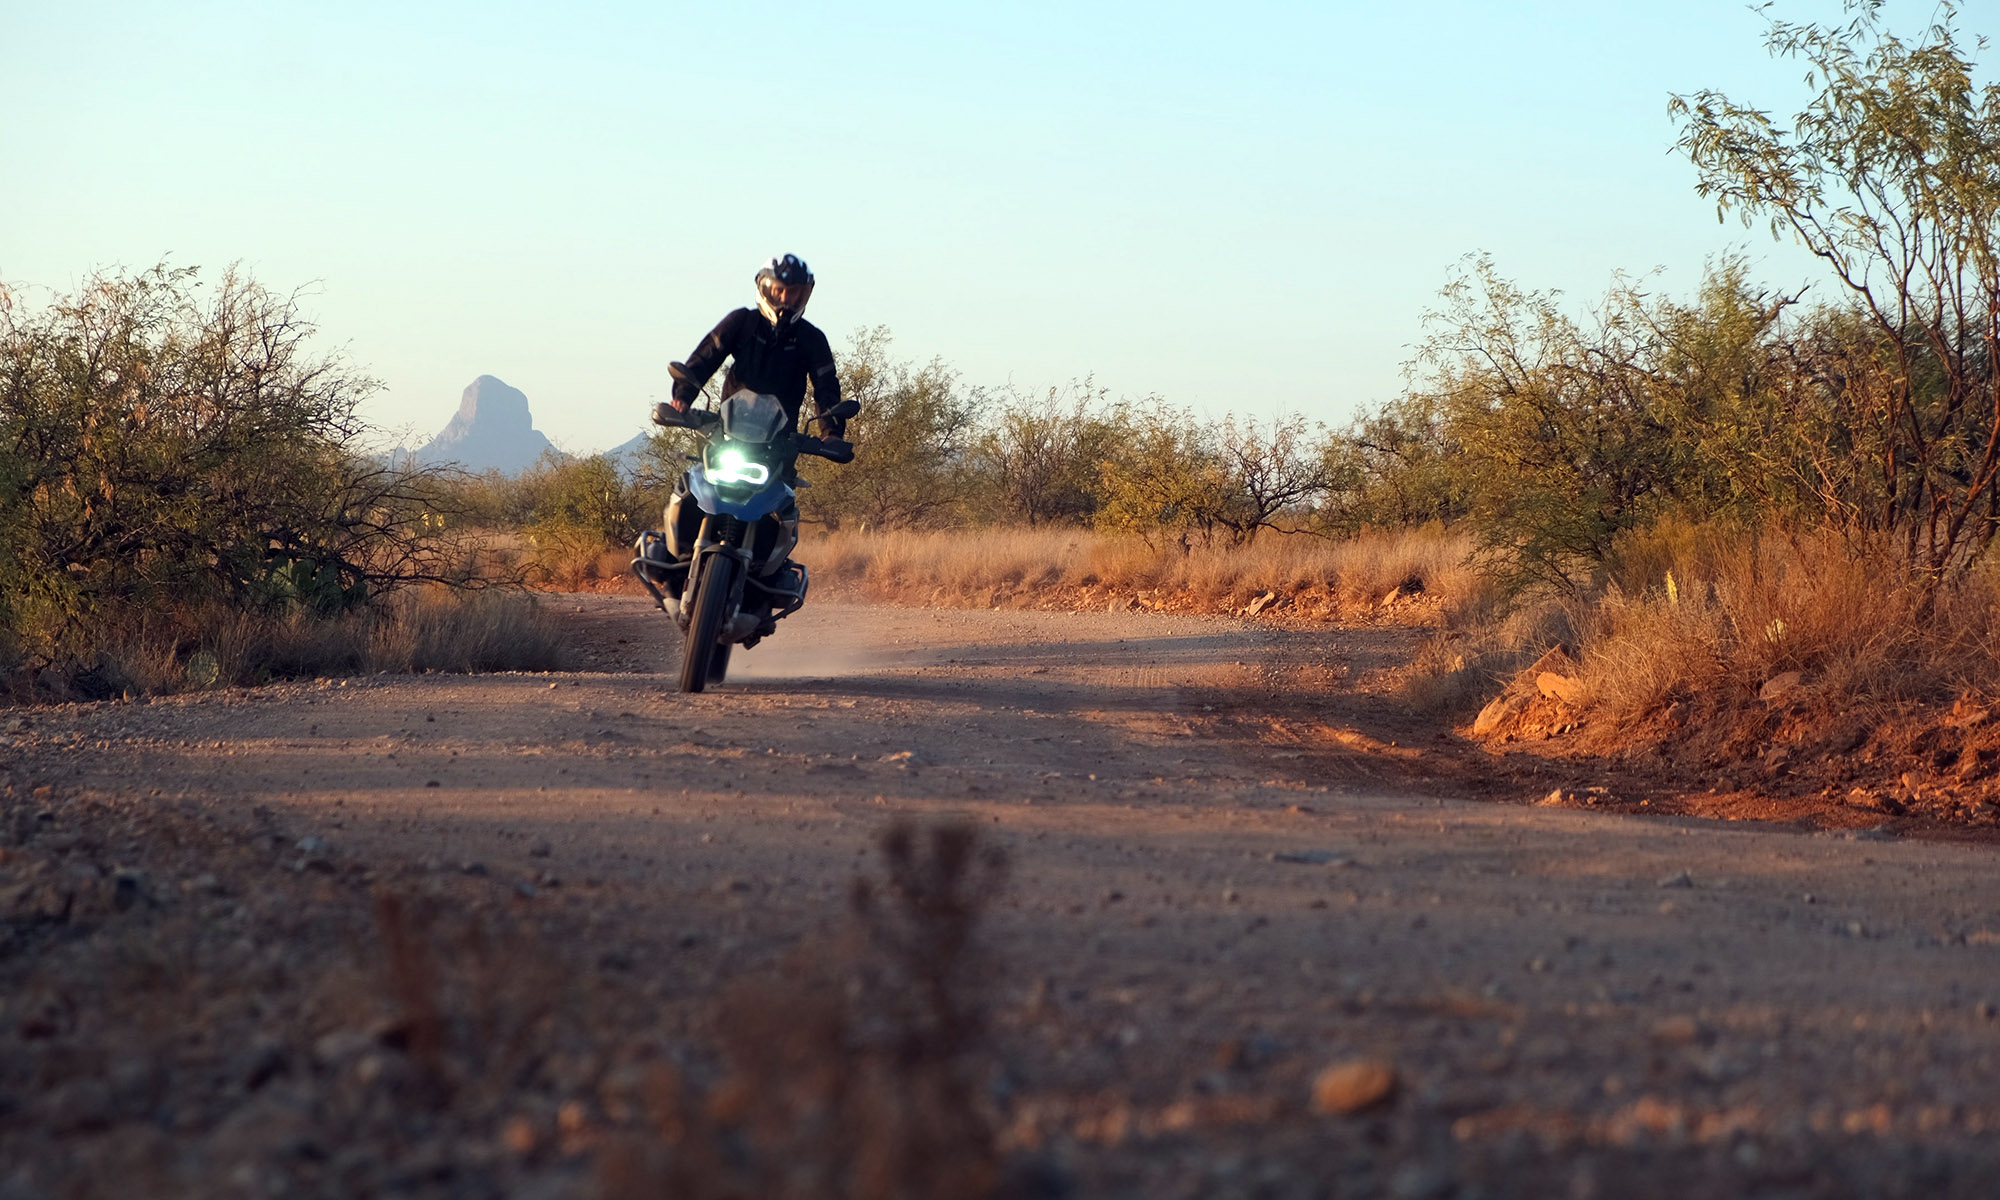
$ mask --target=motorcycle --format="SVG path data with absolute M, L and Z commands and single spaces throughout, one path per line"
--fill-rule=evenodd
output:
M 704 440 L 666 507 L 664 530 L 643 532 L 635 544 L 632 570 L 656 601 L 686 634 L 678 690 L 696 693 L 725 679 L 733 645 L 750 648 L 775 631 L 776 622 L 803 607 L 810 579 L 805 566 L 789 559 L 799 537 L 794 488 L 809 485 L 795 479 L 794 464 L 801 454 L 844 464 L 853 461 L 852 443 L 795 432 L 780 400 L 744 388 L 723 400 L 717 411 L 657 404 L 652 418 L 657 425 L 694 430 Z M 850 399 L 815 419 L 847 418 L 860 410 Z

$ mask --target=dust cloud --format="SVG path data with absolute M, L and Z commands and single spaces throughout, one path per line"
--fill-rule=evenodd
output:
M 770 641 L 748 652 L 738 646 L 733 653 L 727 676 L 729 681 L 837 678 L 869 674 L 892 664 L 897 655 L 887 649 L 865 645 L 810 643 L 795 641 Z

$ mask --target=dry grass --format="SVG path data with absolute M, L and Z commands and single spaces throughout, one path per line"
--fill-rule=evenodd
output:
M 1688 700 L 1710 720 L 1754 708 L 1767 682 L 1797 672 L 1787 697 L 1827 713 L 1863 704 L 1992 695 L 2000 689 L 2000 566 L 1993 565 L 1933 588 L 1898 568 L 1893 550 L 1825 536 L 1794 539 L 1671 523 L 1633 535 L 1609 564 L 1611 579 L 1597 594 L 1463 610 L 1420 652 L 1404 691 L 1420 707 L 1465 714 L 1491 698 L 1545 651 L 1559 646 L 1574 656 L 1575 701 L 1616 730 Z M 1515 689 L 1533 693 L 1533 680 L 1514 680 Z
M 746 977 L 720 995 L 716 1032 L 727 1070 L 710 1088 L 698 1088 L 677 1070 L 656 1070 L 649 1090 L 650 1134 L 616 1139 L 599 1160 L 599 1195 L 606 1200 L 666 1196 L 697 1200 L 813 1198 L 817 1200 L 983 1200 L 1004 1188 L 997 1115 L 985 1084 L 994 1066 L 987 1019 L 994 965 L 983 960 L 977 930 L 1005 878 L 1004 858 L 971 825 L 951 823 L 922 829 L 898 822 L 881 839 L 886 878 L 856 881 L 849 937 L 803 954 L 772 975 Z
M 1343 541 L 1267 532 L 1248 546 L 1211 545 L 1183 554 L 1175 547 L 1155 548 L 1137 538 L 1058 528 L 1022 529 L 985 528 L 947 531 L 836 532 L 815 537 L 800 551 L 819 582 L 852 588 L 872 598 L 908 602 L 980 602 L 1011 593 L 1091 590 L 1100 595 L 1172 594 L 1205 608 L 1229 608 L 1270 591 L 1286 597 L 1313 592 L 1347 605 L 1374 605 L 1395 589 L 1426 593 L 1449 606 L 1477 602 L 1486 586 L 1466 564 L 1468 540 L 1436 529 L 1370 535 Z
M 1401 687 L 1402 698 L 1420 711 L 1446 718 L 1469 715 L 1481 707 L 1519 672 L 1554 647 L 1575 644 L 1572 607 L 1549 597 L 1505 607 L 1492 600 L 1448 614 L 1445 628 L 1429 638 L 1419 650 Z
M 376 608 L 325 618 L 300 611 L 278 614 L 248 613 L 220 608 L 136 613 L 105 621 L 93 634 L 95 658 L 33 672 L 17 671 L 8 688 L 18 698 L 99 699 L 128 694 L 162 694 L 220 686 L 257 684 L 283 678 L 390 672 L 514 670 L 549 670 L 562 665 L 562 633 L 530 596 L 512 590 L 461 593 L 440 586 L 401 593 Z
M 1697 695 L 1748 701 L 1772 678 L 1794 671 L 1801 673 L 1800 697 L 1838 708 L 1862 700 L 1934 699 L 1965 691 L 1990 692 L 2000 681 L 2000 647 L 1993 628 L 2000 597 L 1993 571 L 1982 571 L 1932 590 L 1897 569 L 1891 552 L 1825 537 L 1793 543 L 1773 538 L 1709 536 L 1662 557 L 1657 585 L 1631 591 L 1614 586 L 1578 616 L 1583 680 L 1594 707 L 1615 719 L 1644 715 L 1678 699 Z

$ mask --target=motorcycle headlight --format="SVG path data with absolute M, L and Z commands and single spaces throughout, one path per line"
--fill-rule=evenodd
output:
M 710 478 L 716 482 L 760 485 L 769 481 L 770 473 L 768 465 L 750 458 L 740 450 L 733 448 L 724 448 L 716 454 L 708 472 Z

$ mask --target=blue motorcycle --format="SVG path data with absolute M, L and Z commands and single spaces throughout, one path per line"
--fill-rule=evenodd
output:
M 718 411 L 657 405 L 652 419 L 658 425 L 695 430 L 704 440 L 666 507 L 664 530 L 643 532 L 634 548 L 633 573 L 686 634 L 678 690 L 695 693 L 724 679 L 733 645 L 750 648 L 775 631 L 775 623 L 804 605 L 809 579 L 805 566 L 789 559 L 798 539 L 795 460 L 805 454 L 847 464 L 854 456 L 852 443 L 795 432 L 780 400 L 744 389 L 724 399 Z M 859 404 L 846 400 L 818 419 L 845 418 L 859 411 Z

